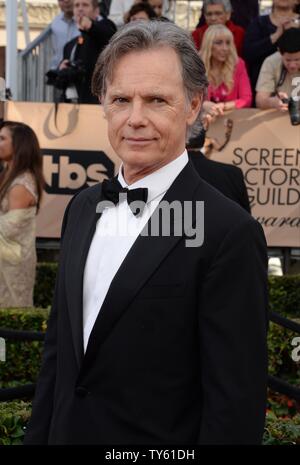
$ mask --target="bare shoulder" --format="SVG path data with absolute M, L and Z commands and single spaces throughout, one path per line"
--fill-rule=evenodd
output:
M 17 185 L 12 186 L 8 194 L 8 210 L 27 208 L 31 207 L 36 205 L 36 199 L 34 196 L 24 185 L 20 184 L 15 184 Z

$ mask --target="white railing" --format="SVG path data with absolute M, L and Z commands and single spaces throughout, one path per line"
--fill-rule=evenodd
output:
M 43 32 L 22 51 L 18 54 L 18 91 L 17 100 L 28 101 L 40 101 L 49 102 L 53 101 L 53 87 L 45 84 L 46 81 L 45 74 L 50 68 L 50 61 L 52 56 L 51 41 L 51 30 L 49 25 Z

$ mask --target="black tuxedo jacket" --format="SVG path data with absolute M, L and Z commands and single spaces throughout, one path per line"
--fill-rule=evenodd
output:
M 85 69 L 85 73 L 84 77 L 76 87 L 79 98 L 79 103 L 99 103 L 97 97 L 93 96 L 91 92 L 91 81 L 96 62 L 99 55 L 116 31 L 116 27 L 112 21 L 106 18 L 99 21 L 93 21 L 90 30 L 86 31 L 81 31 L 81 38 L 77 37 L 68 42 L 65 46 L 63 52 L 63 59 L 70 59 L 75 46 L 75 51 L 73 61 L 81 62 L 81 66 Z
M 260 225 L 246 212 L 201 179 L 189 161 L 163 198 L 169 201 L 204 201 L 204 244 L 200 247 L 186 247 L 185 236 L 139 236 L 114 277 L 90 336 L 86 352 L 83 354 L 82 287 L 85 263 L 97 220 L 95 212 L 101 191 L 100 184 L 83 191 L 72 200 L 66 212 L 63 225 L 64 234 L 54 300 L 46 336 L 43 362 L 25 444 L 229 444 L 260 443 L 263 433 L 266 401 L 267 371 L 266 331 L 267 325 L 267 260 L 265 239 Z M 196 220 L 194 215 L 188 227 Z
M 205 157 L 200 150 L 188 152 L 196 170 L 203 179 L 221 192 L 227 197 L 236 202 L 243 208 L 250 213 L 251 212 L 247 190 L 244 180 L 242 170 L 235 166 L 211 160 Z

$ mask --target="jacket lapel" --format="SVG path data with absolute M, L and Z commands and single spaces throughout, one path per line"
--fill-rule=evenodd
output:
M 90 336 L 81 371 L 81 374 L 87 370 L 92 365 L 99 347 L 104 341 L 119 319 L 126 310 L 137 293 L 142 288 L 164 259 L 182 238 L 182 236 L 161 236 L 156 237 L 139 235 L 137 239 L 116 274 L 112 282 L 97 318 Z M 195 194 L 195 190 L 201 181 L 200 178 L 192 166 L 190 161 L 181 172 L 167 192 L 163 199 L 165 201 L 171 202 L 175 200 L 183 201 L 187 200 L 191 201 Z
M 80 368 L 83 356 L 83 310 L 82 306 L 83 298 L 83 276 L 85 264 L 90 245 L 94 234 L 97 221 L 100 217 L 96 213 L 96 207 L 100 197 L 101 190 L 100 188 L 93 192 L 92 196 L 86 198 L 78 215 L 77 224 L 73 226 L 73 233 L 70 242 L 69 252 L 67 256 L 66 271 L 65 275 L 67 300 L 76 359 Z

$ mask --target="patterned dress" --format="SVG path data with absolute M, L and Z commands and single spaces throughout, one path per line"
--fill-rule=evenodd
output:
M 35 238 L 36 226 L 36 206 L 22 209 L 17 209 L 8 211 L 8 202 L 9 190 L 16 185 L 22 185 L 32 194 L 36 201 L 38 198 L 36 184 L 33 175 L 29 172 L 25 172 L 14 179 L 0 204 L 0 307 L 29 307 L 33 305 L 33 289 L 35 280 L 36 260 Z

